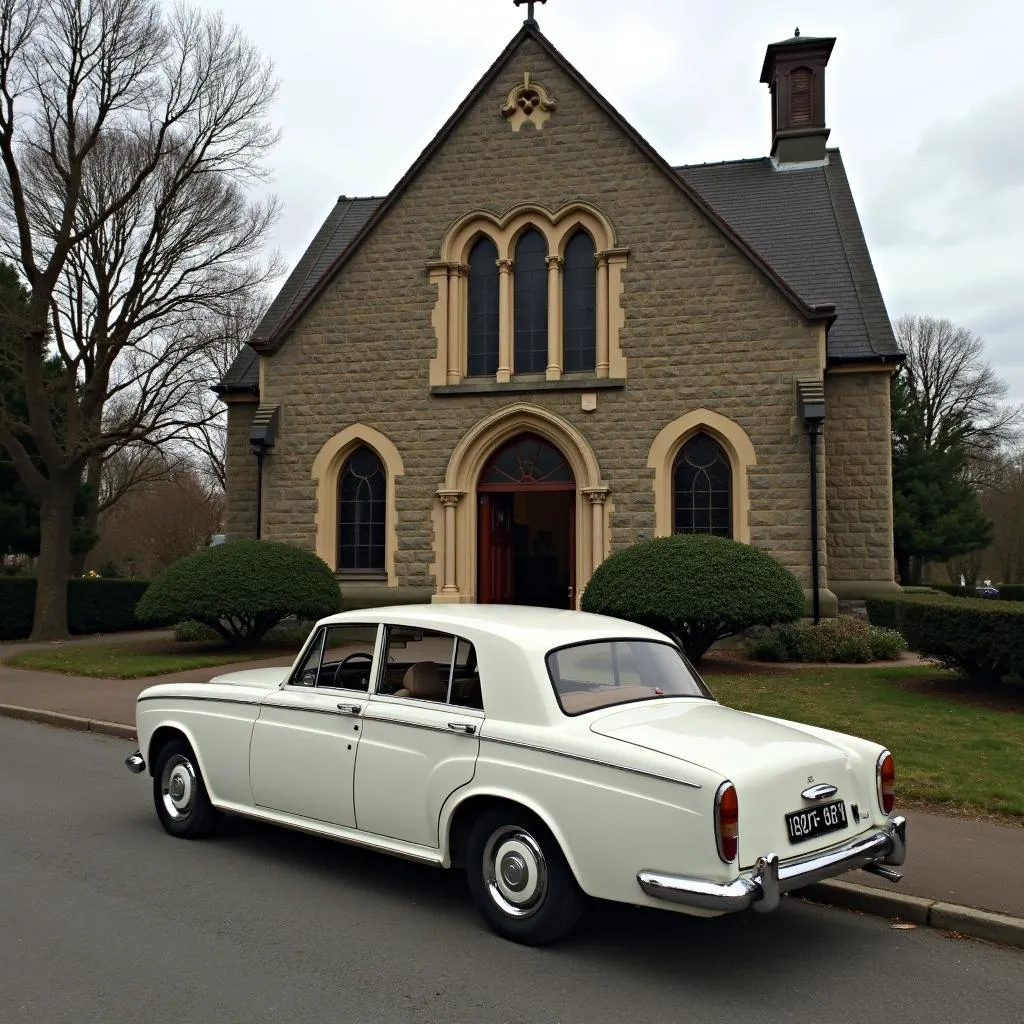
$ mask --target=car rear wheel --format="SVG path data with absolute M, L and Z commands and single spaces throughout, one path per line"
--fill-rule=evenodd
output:
M 586 900 L 557 842 L 542 822 L 529 812 L 510 807 L 485 811 L 474 823 L 467 838 L 466 861 L 469 886 L 475 903 L 490 927 L 502 937 L 525 944 L 538 945 L 556 941 L 571 932 L 584 910 Z
M 153 783 L 154 801 L 158 817 L 167 832 L 177 837 L 192 839 L 202 838 L 212 832 L 219 816 L 209 799 L 199 766 L 191 747 L 182 737 L 170 741 L 159 751 L 154 768 Z

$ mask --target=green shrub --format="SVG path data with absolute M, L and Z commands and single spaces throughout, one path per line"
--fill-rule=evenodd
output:
M 934 658 L 947 667 L 968 678 L 983 683 L 999 682 L 1009 676 L 1024 676 L 1024 606 L 1010 602 L 979 599 L 942 597 L 937 599 L 915 597 L 871 599 L 866 604 L 871 622 L 898 630 L 912 649 Z
M 174 641 L 185 643 L 198 642 L 218 642 L 222 640 L 221 634 L 214 629 L 195 620 L 188 620 L 177 624 L 174 628 Z
M 106 580 L 98 579 L 73 579 L 68 582 L 68 625 L 70 634 L 108 633 L 143 628 L 135 616 L 135 606 L 146 590 L 149 582 L 141 580 Z M 27 638 L 31 632 L 36 590 L 36 579 L 28 577 L 0 577 L 0 639 L 6 640 Z
M 819 624 L 803 623 L 778 627 L 749 641 L 744 647 L 748 656 L 759 661 L 829 662 L 865 663 L 882 660 L 895 660 L 907 647 L 901 634 L 892 630 L 876 627 L 857 617 L 846 616 L 835 619 L 826 619 Z
M 176 561 L 153 582 L 136 609 L 139 618 L 156 623 L 174 623 L 193 620 L 213 629 L 231 646 L 255 646 L 269 630 L 290 614 L 313 620 L 341 610 L 340 588 L 329 566 L 312 553 L 290 545 L 267 541 L 237 540 L 203 550 Z
M 655 628 L 676 640 L 692 660 L 698 660 L 715 641 L 736 634 L 752 626 L 792 621 L 804 613 L 805 599 L 798 580 L 772 557 L 753 547 L 719 537 L 681 534 L 641 542 L 611 555 L 594 573 L 582 597 L 581 608 L 585 611 L 614 616 Z

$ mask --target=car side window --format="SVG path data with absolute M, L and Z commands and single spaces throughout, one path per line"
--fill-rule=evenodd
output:
M 452 706 L 484 710 L 475 649 L 468 640 L 443 632 L 399 626 L 388 626 L 385 639 L 385 656 L 377 692 L 382 695 L 432 701 Z
M 322 655 L 324 639 L 327 630 L 321 628 L 317 633 L 315 638 L 309 647 L 305 656 L 290 680 L 290 685 L 294 686 L 315 687 Z
M 372 674 L 373 658 L 378 628 L 375 624 L 343 623 L 327 627 L 323 657 L 318 675 L 317 686 L 368 692 Z
M 375 624 L 344 623 L 329 626 L 321 630 L 291 681 L 291 685 L 311 687 L 368 691 L 378 628 Z

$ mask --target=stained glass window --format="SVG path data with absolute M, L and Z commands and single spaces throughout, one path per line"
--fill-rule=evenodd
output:
M 706 433 L 698 433 L 685 443 L 677 458 L 673 469 L 674 533 L 709 533 L 730 538 L 732 532 L 731 483 L 731 468 L 727 457 L 720 444 Z
M 489 237 L 481 237 L 472 248 L 469 258 L 468 299 L 468 347 L 467 376 L 495 376 L 498 367 L 499 275 L 497 264 L 498 254 L 494 243 Z
M 553 484 L 573 484 L 574 478 L 571 468 L 559 450 L 541 438 L 528 434 L 521 435 L 505 446 L 493 457 L 481 477 L 481 485 L 549 486 Z
M 383 462 L 372 449 L 364 445 L 357 449 L 347 460 L 340 475 L 338 488 L 339 522 L 338 536 L 339 540 L 338 567 L 341 571 L 383 572 L 385 568 L 386 480 Z
M 530 229 L 517 241 L 515 262 L 515 334 L 514 373 L 544 373 L 547 364 L 548 322 L 547 248 L 544 236 L 535 229 Z
M 563 329 L 564 367 L 565 372 L 582 371 L 594 371 L 596 364 L 596 282 L 595 249 L 593 241 L 585 231 L 579 230 L 573 237 L 566 248 L 564 271 Z

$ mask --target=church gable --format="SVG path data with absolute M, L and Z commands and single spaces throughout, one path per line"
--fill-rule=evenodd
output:
M 320 273 L 314 281 L 307 272 L 286 284 L 287 301 L 279 301 L 252 341 L 261 352 L 273 352 L 333 279 L 396 211 L 425 196 L 438 212 L 447 208 L 452 218 L 435 236 L 433 251 L 426 259 L 440 260 L 444 231 L 471 210 L 480 209 L 501 217 L 520 204 L 534 202 L 554 213 L 572 201 L 589 202 L 619 224 L 626 205 L 650 203 L 659 206 L 656 222 L 670 217 L 679 231 L 712 238 L 717 250 L 737 258 L 774 289 L 802 319 L 827 321 L 833 310 L 828 304 L 810 305 L 732 229 L 692 187 L 674 171 L 568 63 L 535 28 L 527 24 L 384 202 L 367 199 L 355 213 L 364 223 L 336 249 L 330 266 L 308 253 L 302 262 L 315 264 Z M 447 180 L 447 194 L 440 193 L 435 183 L 439 175 Z M 355 218 L 348 215 L 346 223 L 354 228 Z M 444 202 L 457 197 L 457 206 Z

